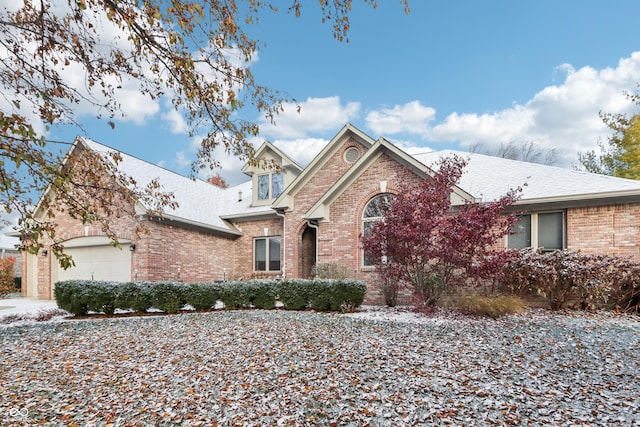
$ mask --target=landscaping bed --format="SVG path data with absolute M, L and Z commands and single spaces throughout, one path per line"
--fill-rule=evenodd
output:
M 640 416 L 640 321 L 635 316 L 615 316 L 609 313 L 554 313 L 537 309 L 495 320 L 456 315 L 443 311 L 427 318 L 402 309 L 365 309 L 351 315 L 275 310 L 246 310 L 72 322 L 58 322 L 0 329 L 0 420 L 3 425 L 208 425 L 449 425 L 633 425 Z

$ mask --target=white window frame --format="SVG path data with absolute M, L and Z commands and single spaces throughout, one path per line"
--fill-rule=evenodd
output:
M 387 197 L 389 201 L 393 197 L 393 193 L 379 193 L 372 197 L 365 205 L 362 212 L 361 217 L 361 222 L 362 226 L 361 231 L 362 235 L 365 235 L 365 228 L 368 224 L 372 225 L 379 221 L 383 218 L 382 216 L 374 217 L 365 217 L 365 214 L 370 204 L 376 199 L 385 196 Z M 362 267 L 373 267 L 376 265 L 372 263 L 367 263 L 367 258 L 364 249 L 362 249 L 361 252 Z
M 271 200 L 277 197 L 281 194 L 284 189 L 284 178 L 282 173 L 266 173 L 264 174 L 259 174 L 257 178 L 256 187 L 256 198 L 258 202 L 262 202 Z M 260 198 L 260 190 L 259 188 L 260 178 L 264 176 L 268 176 L 268 185 L 266 198 Z M 274 183 L 273 176 L 279 176 L 281 180 L 281 184 L 282 188 L 280 189 L 280 193 L 274 195 Z
M 531 237 L 530 235 L 531 248 L 537 249 L 541 249 L 548 252 L 558 250 L 557 248 L 550 249 L 540 248 L 539 243 L 539 215 L 550 214 L 555 214 L 562 213 L 562 234 L 561 238 L 562 242 L 562 246 L 560 250 L 566 249 L 567 245 L 567 234 L 566 211 L 562 210 L 555 210 L 553 211 L 545 211 L 521 214 L 517 216 L 530 216 L 531 220 Z M 505 245 L 508 249 L 512 249 L 509 245 L 509 237 L 508 234 L 505 238 Z
M 267 236 L 265 237 L 258 237 L 254 238 L 253 245 L 253 272 L 277 272 L 281 271 L 282 265 L 282 236 Z M 259 240 L 265 240 L 265 270 L 258 269 L 256 263 L 256 245 Z M 278 239 L 280 242 L 280 249 L 278 252 L 278 259 L 279 269 L 271 269 L 270 267 L 271 259 L 270 255 L 271 240 Z

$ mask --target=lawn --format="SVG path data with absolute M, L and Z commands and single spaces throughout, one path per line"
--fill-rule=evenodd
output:
M 288 425 L 391 426 L 418 425 L 640 425 L 640 318 L 598 314 L 557 314 L 539 311 L 492 320 L 441 314 L 429 319 L 406 314 L 389 316 L 385 310 L 350 315 L 303 312 L 246 310 L 133 318 L 68 321 L 0 328 L 0 425 L 171 425 L 200 426 Z

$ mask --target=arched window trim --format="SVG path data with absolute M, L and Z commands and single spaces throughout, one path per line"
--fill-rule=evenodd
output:
M 383 209 L 388 206 L 393 196 L 393 193 L 380 193 L 371 198 L 365 205 L 362 214 L 362 235 L 366 235 L 371 226 L 383 218 Z M 375 265 L 363 250 L 362 259 L 363 266 L 368 267 Z

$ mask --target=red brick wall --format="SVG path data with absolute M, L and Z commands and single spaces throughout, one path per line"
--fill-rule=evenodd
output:
M 387 181 L 387 192 L 397 191 L 399 181 L 419 183 L 420 178 L 384 154 L 380 159 L 358 177 L 353 184 L 340 195 L 330 207 L 329 222 L 320 222 L 318 232 L 318 263 L 333 263 L 345 266 L 352 276 L 367 283 L 368 289 L 365 304 L 383 304 L 382 292 L 375 284 L 376 274 L 372 267 L 363 267 L 359 238 L 362 227 L 362 215 L 365 205 L 375 196 L 381 193 L 380 186 L 381 179 Z M 319 173 L 311 179 L 309 184 L 295 196 L 295 211 L 287 214 L 285 227 L 289 237 L 287 259 L 288 264 L 294 267 L 287 272 L 289 276 L 298 277 L 298 263 L 301 241 L 300 236 L 307 222 L 301 217 L 327 190 L 330 186 L 346 172 L 351 165 L 343 160 L 343 153 L 351 145 L 348 141 L 336 152 Z
M 242 230 L 243 235 L 234 242 L 234 249 L 235 253 L 234 262 L 234 267 L 231 278 L 236 279 L 258 277 L 267 277 L 280 276 L 283 271 L 273 272 L 254 272 L 253 254 L 254 237 L 264 237 L 281 236 L 281 269 L 285 260 L 283 253 L 286 240 L 283 235 L 283 222 L 282 218 L 278 217 L 277 218 L 238 222 L 234 223 L 238 228 Z M 267 232 L 265 236 L 265 228 Z
M 321 165 L 319 170 L 309 180 L 306 184 L 294 197 L 294 207 L 292 211 L 286 213 L 285 226 L 285 232 L 288 237 L 285 243 L 286 262 L 287 268 L 286 273 L 287 277 L 299 277 L 299 258 L 301 251 L 301 236 L 308 222 L 302 217 L 336 181 L 346 173 L 353 164 L 348 162 L 344 158 L 345 151 L 351 147 L 357 147 L 363 155 L 367 148 L 360 144 L 356 140 L 349 138 Z M 322 243 L 325 238 L 321 231 L 318 235 L 319 243 L 319 258 L 323 247 L 330 245 L 330 241 L 327 245 Z
M 629 256 L 640 261 L 640 203 L 633 204 L 592 207 L 569 209 L 567 213 L 567 245 L 569 250 L 580 250 L 586 253 L 595 253 L 622 256 Z
M 235 239 L 187 229 L 166 223 L 151 222 L 147 224 L 150 234 L 142 236 L 134 241 L 136 248 L 132 255 L 132 280 L 159 281 L 169 280 L 189 282 L 222 280 L 227 279 L 233 274 L 236 244 Z

